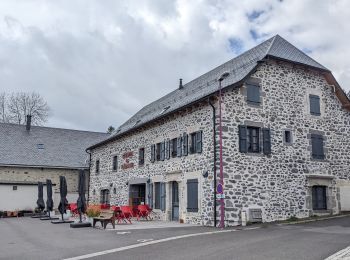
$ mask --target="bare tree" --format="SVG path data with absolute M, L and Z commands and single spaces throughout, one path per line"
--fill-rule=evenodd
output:
M 41 125 L 47 121 L 49 114 L 50 109 L 46 102 L 39 94 L 34 92 L 30 93 L 20 92 L 10 94 L 8 97 L 5 93 L 1 93 L 0 98 L 0 109 L 2 109 L 2 103 L 3 105 L 3 113 L 0 112 L 1 117 L 0 120 L 2 122 L 8 122 L 20 124 L 25 124 L 27 115 L 32 115 L 32 125 Z

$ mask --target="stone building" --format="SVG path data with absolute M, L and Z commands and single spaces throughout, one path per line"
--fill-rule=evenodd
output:
M 220 216 L 219 197 L 223 196 L 225 205 L 224 212 L 226 226 L 240 224 L 242 212 L 246 212 L 249 219 L 256 218 L 266 222 L 286 219 L 293 216 L 306 217 L 317 214 L 336 214 L 343 210 L 349 210 L 350 180 L 350 112 L 350 102 L 329 70 L 277 35 L 246 52 L 184 85 L 180 84 L 176 90 L 143 108 L 121 126 L 107 139 L 88 148 L 91 153 L 90 182 L 90 199 L 95 202 L 136 205 L 142 203 L 150 204 L 159 218 L 165 220 L 178 220 L 212 226 Z M 224 182 L 223 191 L 214 189 L 219 182 L 219 83 L 222 84 L 222 152 Z
M 68 191 L 68 200 L 72 202 L 76 201 L 77 196 L 78 174 L 79 169 L 84 169 L 87 171 L 89 163 L 89 155 L 85 150 L 88 146 L 107 138 L 108 134 L 102 133 L 90 132 L 46 127 L 0 123 L 0 210 L 16 210 L 33 209 L 36 207 L 37 193 L 37 181 L 46 182 L 46 179 L 51 179 L 54 189 L 54 206 L 57 207 L 59 199 L 59 176 L 65 176 L 67 181 Z M 44 189 L 44 195 L 46 198 L 46 189 Z

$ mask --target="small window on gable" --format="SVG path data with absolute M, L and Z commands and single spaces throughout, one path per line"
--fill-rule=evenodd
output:
M 100 161 L 98 160 L 96 160 L 95 166 L 95 170 L 96 174 L 98 174 L 100 170 Z
M 247 102 L 255 104 L 260 104 L 260 87 L 257 85 L 247 84 Z
M 38 144 L 37 145 L 37 149 L 41 150 L 44 149 L 44 144 L 40 144 L 42 143 Z
M 118 160 L 117 156 L 113 156 L 113 163 L 112 161 L 113 167 L 112 166 L 113 170 L 113 171 L 117 171 L 118 164 Z
M 140 148 L 139 151 L 139 163 L 140 167 L 142 165 L 144 165 L 144 161 L 145 149 L 144 148 Z
M 284 133 L 284 143 L 289 144 L 293 143 L 292 142 L 292 132 L 289 130 L 285 130 Z
M 320 100 L 319 96 L 315 95 L 309 95 L 310 110 L 310 114 L 312 115 L 319 116 L 321 115 L 320 108 Z

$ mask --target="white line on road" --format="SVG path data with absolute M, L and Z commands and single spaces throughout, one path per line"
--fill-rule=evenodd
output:
M 195 233 L 184 235 L 172 237 L 156 240 L 146 242 L 117 248 L 102 251 L 88 254 L 70 258 L 62 259 L 65 260 L 77 260 L 86 259 L 90 258 L 104 255 L 118 252 L 145 246 L 150 245 L 166 242 L 179 239 L 198 236 L 208 235 L 221 233 L 225 233 L 237 231 L 239 230 L 231 229 L 229 230 L 224 230 L 207 232 L 199 233 Z
M 350 246 L 346 248 L 326 258 L 325 260 L 349 260 L 350 258 Z

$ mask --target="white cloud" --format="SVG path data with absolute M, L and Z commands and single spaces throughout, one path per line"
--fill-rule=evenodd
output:
M 43 95 L 54 111 L 48 125 L 54 126 L 104 131 L 110 125 L 118 126 L 143 106 L 176 88 L 180 77 L 186 82 L 230 59 L 239 53 L 278 33 L 298 47 L 309 51 L 311 56 L 333 71 L 339 82 L 345 89 L 350 90 L 350 72 L 348 44 L 350 37 L 350 30 L 347 26 L 347 19 L 350 15 L 349 3 L 345 0 L 310 0 L 298 1 L 250 0 L 242 1 L 226 0 L 188 1 L 184 0 L 172 1 L 159 0 L 139 1 L 39 1 L 9 1 L 0 1 L 0 74 L 2 90 L 8 91 L 25 90 L 35 90 Z M 229 41 L 236 43 L 237 49 L 231 49 Z

